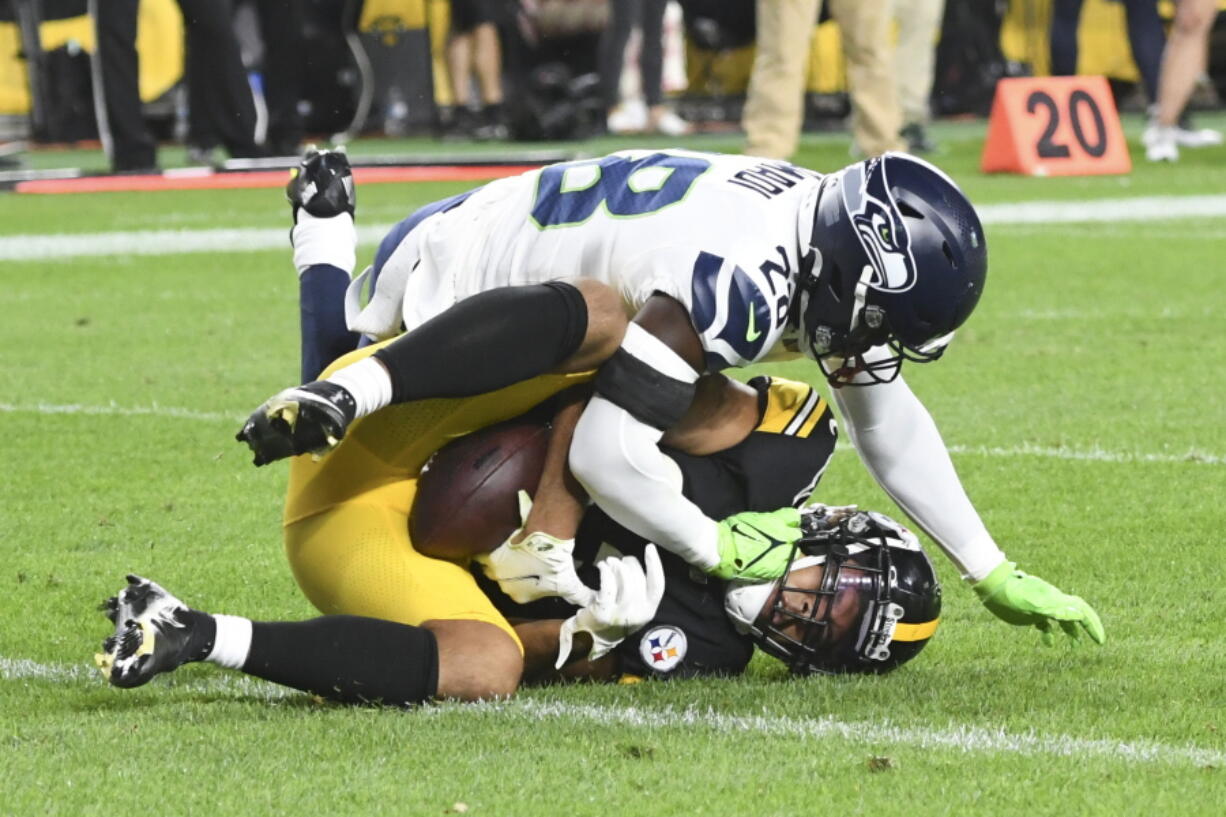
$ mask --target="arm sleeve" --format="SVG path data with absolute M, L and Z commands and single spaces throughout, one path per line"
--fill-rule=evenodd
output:
M 634 418 L 628 411 L 598 395 L 591 399 L 576 428 L 569 459 L 572 472 L 594 500 L 614 521 L 705 571 L 719 563 L 717 525 L 683 495 L 680 469 L 657 446 L 664 433 Z
M 891 383 L 836 389 L 834 395 L 844 417 L 845 426 L 864 463 L 874 478 L 911 519 L 937 543 L 962 572 L 964 578 L 975 581 L 983 578 L 1005 559 L 1005 555 L 993 540 L 963 488 L 938 430 L 930 414 L 900 376 Z

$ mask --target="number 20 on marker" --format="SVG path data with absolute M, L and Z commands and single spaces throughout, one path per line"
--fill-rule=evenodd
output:
M 982 162 L 984 172 L 1011 172 L 1038 176 L 1130 173 L 1131 162 L 1109 86 L 1104 77 L 1044 77 L 1001 80 L 997 85 Z

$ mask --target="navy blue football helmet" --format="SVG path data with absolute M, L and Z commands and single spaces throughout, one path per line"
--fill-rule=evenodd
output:
M 987 269 L 987 251 L 982 226 L 973 206 L 952 180 L 935 166 L 907 154 L 887 153 L 850 166 L 823 179 L 818 196 L 809 251 L 802 264 L 794 320 L 803 352 L 818 361 L 832 386 L 851 385 L 856 374 L 867 373 L 855 386 L 894 380 L 904 360 L 927 362 L 940 357 L 954 332 L 971 314 L 983 291 Z M 875 346 L 887 346 L 891 353 L 866 362 L 863 354 Z

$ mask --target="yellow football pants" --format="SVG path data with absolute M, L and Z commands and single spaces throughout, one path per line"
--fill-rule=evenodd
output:
M 491 393 L 468 398 L 428 400 L 388 407 L 355 422 L 337 448 L 317 460 L 303 455 L 292 460 L 284 520 L 284 545 L 295 579 L 311 603 L 323 613 L 361 615 L 416 625 L 434 619 L 481 621 L 496 625 L 520 643 L 511 626 L 482 592 L 464 564 L 428 557 L 415 551 L 409 537 L 408 520 L 420 470 L 432 454 L 450 440 L 521 414 L 567 387 L 589 380 L 593 372 L 574 375 L 546 375 Z M 379 343 L 342 357 L 328 371 L 355 361 L 379 348 Z

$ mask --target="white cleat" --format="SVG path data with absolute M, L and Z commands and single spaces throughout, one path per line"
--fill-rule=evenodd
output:
M 1208 128 L 1196 128 L 1180 124 L 1174 128 L 1174 135 L 1176 143 L 1181 147 L 1194 148 L 1211 147 L 1223 144 L 1223 137 L 1222 132 Z
M 1152 162 L 1158 162 L 1163 161 L 1174 162 L 1179 160 L 1179 149 L 1176 134 L 1176 128 L 1172 126 L 1164 126 L 1152 122 L 1143 133 L 1142 142 L 1145 146 L 1147 159 Z
M 618 135 L 644 133 L 648 126 L 648 112 L 645 104 L 640 100 L 630 100 L 623 103 L 610 112 L 607 118 L 607 128 L 610 134 Z
M 661 114 L 655 117 L 652 122 L 652 130 L 657 133 L 671 137 L 685 136 L 693 132 L 693 126 L 670 109 L 665 108 Z

